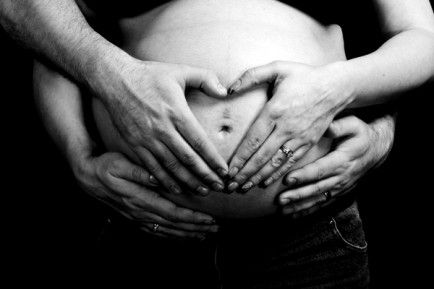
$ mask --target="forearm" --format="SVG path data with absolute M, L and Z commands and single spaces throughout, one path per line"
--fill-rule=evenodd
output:
M 375 144 L 376 148 L 374 151 L 375 155 L 373 159 L 377 162 L 373 165 L 376 167 L 380 166 L 386 159 L 388 155 L 392 148 L 394 140 L 395 133 L 396 119 L 396 114 L 392 115 L 386 115 L 373 121 L 369 125 L 375 134 L 376 140 Z
M 38 62 L 35 62 L 34 69 L 34 92 L 37 108 L 40 112 L 44 124 L 48 132 L 53 140 L 70 162 L 89 157 L 92 151 L 93 143 L 85 126 L 80 92 L 78 87 L 69 80 Z
M 349 107 L 358 107 L 387 102 L 396 95 L 421 85 L 434 77 L 434 33 L 430 31 L 422 29 L 413 29 L 398 34 L 390 39 L 377 50 L 371 54 L 346 61 L 347 62 L 336 63 L 336 69 L 351 90 Z
M 0 2 L 0 23 L 5 30 L 22 45 L 30 49 L 39 56 L 49 61 L 81 83 L 91 88 L 100 83 L 101 78 L 98 72 L 112 67 L 119 66 L 122 59 L 128 58 L 127 54 L 104 38 L 89 26 L 75 1 L 71 0 L 32 0 L 26 1 L 4 0 Z

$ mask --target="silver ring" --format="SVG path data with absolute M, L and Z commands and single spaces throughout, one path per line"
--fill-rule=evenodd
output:
M 156 223 L 154 223 L 152 229 L 153 232 L 157 232 L 159 227 L 160 227 L 160 225 Z
M 325 195 L 325 200 L 326 202 L 330 200 L 332 197 L 331 192 L 330 191 L 327 191 L 323 192 L 324 197 Z
M 279 150 L 283 152 L 281 153 L 284 153 L 287 158 L 291 158 L 294 154 L 294 152 L 288 147 L 284 145 L 282 145 Z

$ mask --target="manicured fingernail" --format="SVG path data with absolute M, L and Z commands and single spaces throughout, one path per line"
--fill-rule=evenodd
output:
M 236 182 L 231 182 L 228 186 L 228 190 L 231 192 L 235 191 L 239 186 L 240 185 Z
M 265 186 L 269 186 L 273 181 L 273 178 L 271 177 L 267 179 L 264 183 Z
M 218 183 L 213 183 L 212 186 L 215 191 L 219 192 L 223 191 L 224 187 L 222 184 Z
M 234 167 L 230 169 L 229 174 L 229 178 L 233 178 L 238 172 L 239 171 L 238 167 Z
M 253 183 L 250 181 L 248 182 L 242 186 L 242 189 L 243 191 L 247 191 L 253 187 Z
M 199 194 L 205 196 L 203 195 L 207 195 L 209 193 L 209 189 L 207 187 L 203 186 L 199 186 L 196 190 Z
M 295 185 L 297 183 L 297 179 L 292 177 L 288 178 L 286 181 L 286 185 L 289 186 Z
M 154 185 L 159 185 L 159 183 L 157 179 L 152 175 L 149 175 L 149 182 Z
M 218 170 L 218 174 L 222 177 L 224 178 L 225 177 L 229 174 L 228 173 L 227 169 L 221 168 L 219 169 Z
M 230 95 L 234 93 L 241 85 L 241 81 L 239 80 L 238 80 L 229 88 L 228 92 Z

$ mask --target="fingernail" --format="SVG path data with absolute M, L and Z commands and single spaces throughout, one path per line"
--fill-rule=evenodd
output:
M 216 223 L 215 219 L 206 217 L 205 218 L 201 220 L 201 222 L 212 225 L 216 224 Z
M 151 184 L 155 185 L 159 185 L 159 183 L 157 179 L 152 175 L 149 175 L 149 180 Z
M 291 186 L 296 184 L 297 183 L 297 179 L 292 177 L 291 177 L 287 179 L 286 184 L 287 186 Z
M 253 183 L 250 181 L 248 182 L 242 186 L 242 189 L 243 191 L 247 191 L 253 187 Z
M 207 195 L 209 193 L 209 189 L 207 187 L 203 186 L 199 186 L 196 190 L 200 195 Z
M 238 80 L 229 88 L 228 92 L 230 95 L 234 93 L 240 86 L 241 85 L 241 81 L 239 80 Z
M 215 191 L 219 192 L 223 191 L 224 187 L 222 184 L 218 183 L 213 183 L 212 186 Z
M 220 93 L 225 95 L 226 94 L 228 93 L 228 90 L 224 87 L 223 86 L 220 82 L 219 84 L 218 82 L 217 87 Z
M 220 168 L 219 170 L 218 168 L 218 174 L 222 177 L 224 178 L 225 177 L 229 174 L 228 173 L 227 169 Z
M 173 193 L 177 194 L 181 194 L 182 192 L 180 188 L 176 186 L 172 186 L 171 188 Z
M 283 205 L 288 205 L 286 204 L 290 203 L 291 200 L 287 198 L 280 198 L 280 204 Z
M 213 226 L 210 228 L 211 232 L 217 233 L 219 231 L 219 227 L 217 226 Z
M 265 186 L 269 186 L 273 181 L 273 178 L 271 177 L 267 179 L 264 183 Z
M 231 192 L 235 191 L 239 186 L 240 185 L 236 182 L 231 182 L 228 186 L 228 190 Z
M 239 171 L 238 167 L 234 167 L 230 169 L 229 174 L 229 178 L 233 178 L 238 172 Z

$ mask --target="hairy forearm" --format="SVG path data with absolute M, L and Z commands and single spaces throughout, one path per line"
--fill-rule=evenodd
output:
M 8 0 L 1 0 L 0 5 L 0 22 L 5 31 L 21 44 L 31 50 L 40 57 L 49 61 L 81 83 L 91 88 L 100 84 L 101 80 L 100 72 L 119 65 L 122 59 L 128 58 L 127 54 L 104 38 L 90 27 L 74 0 L 30 0 L 26 1 Z
M 37 108 L 40 112 L 44 124 L 52 139 L 64 154 L 69 161 L 77 161 L 78 158 L 85 158 L 91 155 L 93 143 L 85 126 L 80 92 L 78 87 L 68 79 L 40 63 L 35 62 L 34 69 L 34 92 Z
M 367 55 L 336 64 L 336 69 L 341 76 L 347 83 L 351 91 L 349 95 L 351 99 L 349 107 L 357 107 L 388 102 L 394 96 L 413 88 L 417 87 L 434 78 L 434 33 L 430 31 L 422 29 L 413 29 L 398 34 L 387 41 L 376 51 Z
M 382 117 L 375 120 L 369 124 L 376 136 L 376 143 L 375 141 L 376 147 L 375 152 L 376 156 L 372 159 L 378 160 L 375 166 L 380 166 L 386 159 L 388 155 L 392 148 L 394 140 L 395 133 L 396 119 L 396 114 L 392 115 L 386 115 Z

